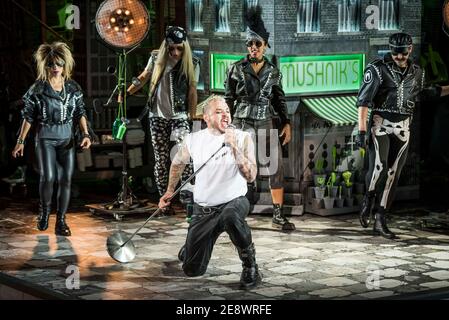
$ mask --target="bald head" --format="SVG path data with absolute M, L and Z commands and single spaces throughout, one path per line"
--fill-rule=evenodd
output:
M 203 113 L 203 119 L 207 124 L 208 128 L 217 130 L 223 133 L 224 131 L 231 122 L 231 117 L 230 113 L 229 108 L 225 100 L 222 96 L 212 95 L 204 102 Z
M 222 96 L 216 95 L 211 95 L 211 96 L 207 98 L 204 102 L 203 112 L 203 116 L 205 115 L 209 115 L 214 112 L 214 110 L 217 105 L 221 105 L 226 104 L 225 100 Z

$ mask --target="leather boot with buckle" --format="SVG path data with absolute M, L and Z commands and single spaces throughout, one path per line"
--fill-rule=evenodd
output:
M 43 231 L 47 230 L 48 226 L 49 217 L 51 210 L 52 209 L 48 206 L 44 206 L 41 204 L 39 204 L 39 214 L 37 224 L 37 229 L 41 231 Z
M 242 288 L 247 289 L 254 287 L 260 282 L 262 278 L 259 272 L 255 257 L 255 250 L 253 242 L 251 245 L 246 248 L 242 249 L 237 247 L 238 252 L 241 260 L 243 269 L 241 274 L 240 283 Z
M 380 235 L 385 238 L 388 239 L 394 239 L 398 237 L 395 234 L 389 230 L 387 225 L 386 218 L 385 209 L 381 207 L 380 207 L 376 213 L 375 216 L 375 221 L 373 229 L 373 231 L 375 235 Z
M 284 215 L 282 206 L 278 204 L 273 204 L 273 214 L 272 223 L 273 227 L 282 229 L 284 231 L 291 231 L 296 229 L 295 225 L 287 220 L 287 219 Z
M 368 193 L 364 196 L 359 215 L 359 219 L 360 223 L 363 228 L 367 228 L 371 222 L 372 220 L 372 216 L 375 200 L 375 196 L 373 195 L 369 195 Z
M 66 224 L 65 219 L 65 213 L 63 213 L 57 212 L 57 216 L 55 228 L 55 234 L 61 236 L 71 236 L 71 231 L 68 225 Z

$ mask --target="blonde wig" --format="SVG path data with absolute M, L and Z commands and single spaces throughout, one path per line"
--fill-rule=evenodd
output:
M 46 65 L 52 62 L 58 62 L 64 64 L 62 73 L 62 77 L 66 80 L 71 78 L 73 69 L 75 64 L 72 54 L 67 44 L 60 42 L 55 42 L 51 44 L 44 44 L 40 45 L 34 55 L 37 65 L 37 79 L 39 80 L 48 81 L 50 72 Z
M 165 69 L 166 64 L 169 56 L 168 44 L 164 39 L 158 51 L 158 53 L 151 79 L 150 88 L 150 93 L 154 93 L 153 92 L 159 80 Z M 181 60 L 181 73 L 184 74 L 188 81 L 190 86 L 196 86 L 194 67 L 193 62 L 192 51 L 190 46 L 188 40 L 182 42 L 184 48 Z

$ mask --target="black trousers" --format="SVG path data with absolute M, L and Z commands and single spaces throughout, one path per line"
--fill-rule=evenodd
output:
M 251 231 L 245 219 L 249 212 L 249 202 L 245 196 L 241 196 L 225 204 L 215 207 L 202 207 L 194 203 L 192 218 L 188 231 L 185 247 L 185 258 L 182 268 L 187 276 L 199 276 L 205 273 L 210 260 L 214 245 L 217 239 L 222 232 L 227 232 L 233 244 L 237 247 L 243 249 L 247 248 L 252 242 L 252 238 Z
M 232 123 L 239 129 L 250 133 L 256 148 L 256 153 L 258 169 L 258 174 L 262 176 L 269 176 L 270 189 L 278 189 L 283 188 L 284 176 L 282 150 L 279 140 L 279 132 L 274 127 L 272 119 L 258 120 L 235 118 Z
M 36 139 L 36 153 L 40 176 L 39 192 L 41 205 L 44 207 L 51 208 L 51 204 L 53 192 L 53 187 L 56 180 L 58 182 L 57 201 L 57 211 L 62 214 L 66 213 L 70 201 L 71 185 L 71 180 L 73 175 L 75 164 L 73 143 L 71 139 Z
M 392 122 L 377 115 L 374 115 L 371 127 L 369 149 L 369 170 L 366 177 L 366 184 L 369 195 L 376 197 L 376 205 L 385 209 L 389 209 L 394 199 L 394 193 L 403 167 L 406 161 L 410 137 L 410 133 L 409 129 L 410 123 L 410 118 L 403 121 L 396 122 Z

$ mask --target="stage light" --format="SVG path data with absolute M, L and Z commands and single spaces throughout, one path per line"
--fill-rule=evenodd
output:
M 149 28 L 150 22 L 147 9 L 141 1 L 135 0 L 129 0 L 125 1 L 121 0 L 106 0 L 99 5 L 96 16 L 96 28 L 101 38 L 108 44 L 114 47 L 123 48 L 130 48 L 141 42 L 147 35 Z

